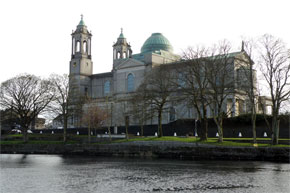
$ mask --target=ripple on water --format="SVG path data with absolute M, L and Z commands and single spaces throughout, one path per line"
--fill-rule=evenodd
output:
M 11 155 L 1 155 L 1 180 L 0 182 L 1 192 L 10 193 L 40 192 L 45 193 L 59 192 L 62 193 L 79 192 L 86 193 L 113 193 L 156 192 L 160 193 L 167 192 L 171 193 L 178 192 L 186 193 L 193 192 L 228 193 L 246 192 L 261 193 L 270 192 L 289 193 L 290 164 L 273 163 L 265 162 L 231 162 L 209 161 L 146 160 L 138 159 L 94 158 L 96 157 L 68 157 L 40 155 L 15 156 Z

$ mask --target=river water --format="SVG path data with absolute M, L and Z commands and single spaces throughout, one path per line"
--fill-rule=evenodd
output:
M 161 193 L 165 192 L 172 193 L 176 192 L 181 193 L 203 192 L 218 193 L 236 192 L 255 193 L 290 193 L 290 164 L 284 163 L 259 162 L 219 161 L 186 161 L 158 159 L 159 160 L 115 158 L 106 158 L 71 156 L 67 157 L 56 155 L 31 155 L 1 154 L 1 160 L 0 189 L 2 193 L 89 193 L 93 192 L 98 193 L 113 193 L 154 192 Z

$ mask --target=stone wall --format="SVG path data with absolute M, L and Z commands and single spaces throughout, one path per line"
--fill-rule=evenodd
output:
M 137 141 L 135 142 L 109 144 L 90 145 L 86 144 L 69 144 L 65 145 L 59 144 L 35 144 L 1 145 L 1 153 L 6 153 L 10 154 L 14 153 L 21 154 L 64 154 L 91 156 L 108 156 L 127 157 L 150 158 L 164 158 L 177 159 L 200 160 L 256 160 L 282 162 L 289 162 L 290 152 L 290 148 L 274 147 L 275 148 L 267 147 L 261 147 L 257 148 L 253 147 L 230 147 L 214 146 L 201 144 L 177 142 L 161 141 Z

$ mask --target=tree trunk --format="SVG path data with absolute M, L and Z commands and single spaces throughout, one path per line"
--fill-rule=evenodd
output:
M 89 122 L 88 131 L 88 143 L 91 143 L 91 126 Z
M 217 118 L 214 118 L 214 120 L 217 126 L 218 130 L 219 137 L 218 138 L 218 142 L 221 143 L 223 142 L 223 131 L 222 124 L 222 120 L 219 119 L 218 121 Z
M 273 114 L 272 121 L 272 143 L 273 145 L 277 145 L 278 144 L 278 140 L 279 136 L 278 137 L 279 131 L 279 125 L 278 121 L 279 122 L 277 113 L 276 112 Z
M 27 133 L 28 128 L 23 128 L 23 140 L 25 143 L 28 142 L 28 131 Z
M 162 111 L 159 111 L 158 114 L 158 136 L 159 138 L 163 136 L 162 125 Z
M 257 143 L 256 134 L 256 113 L 254 112 L 252 112 L 252 125 L 253 139 L 253 143 L 256 144 Z
M 128 141 L 129 137 L 128 130 L 129 121 L 129 117 L 127 116 L 125 118 L 125 122 L 126 134 L 126 138 Z
M 208 128 L 208 122 L 207 118 L 202 118 L 201 121 L 201 136 L 200 140 L 202 141 L 206 141 L 208 137 L 207 138 Z
M 144 126 L 145 125 L 141 124 L 141 136 L 144 136 Z
M 110 141 L 112 141 L 111 130 L 110 132 L 110 127 L 108 125 L 108 129 L 109 137 Z
M 219 135 L 218 142 L 221 143 L 223 142 L 223 130 L 221 126 L 219 124 L 218 127 L 218 131 Z
M 63 132 L 63 142 L 66 143 L 67 141 L 67 116 L 64 115 L 64 119 Z

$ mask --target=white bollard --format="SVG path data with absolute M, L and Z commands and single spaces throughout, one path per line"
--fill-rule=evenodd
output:
M 240 131 L 239 133 L 239 137 L 242 137 L 242 133 Z
M 42 134 L 42 131 L 40 131 L 40 134 Z
M 174 134 L 175 138 L 177 135 L 175 131 Z
M 216 137 L 219 137 L 218 131 L 216 134 Z
M 52 131 L 51 134 L 54 134 L 54 131 Z
M 157 132 L 155 132 L 155 136 L 157 136 Z
M 79 131 L 78 130 L 76 134 L 79 135 Z
M 265 131 L 264 133 L 264 137 L 267 137 L 267 133 Z
M 138 131 L 137 134 L 138 137 L 140 135 Z
M 91 132 L 91 135 L 93 135 L 93 132 Z

